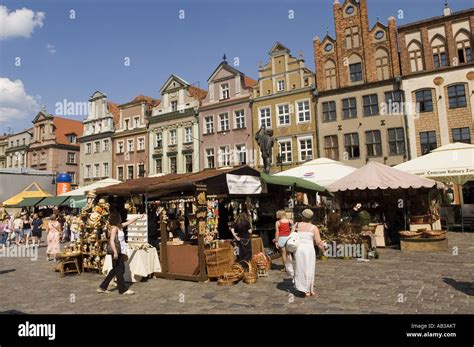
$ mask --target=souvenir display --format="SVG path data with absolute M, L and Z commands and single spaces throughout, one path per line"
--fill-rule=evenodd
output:
M 128 226 L 128 243 L 130 247 L 138 246 L 137 247 L 144 245 L 148 243 L 148 232 L 147 215 L 142 215 L 130 214 L 127 216 L 127 220 L 132 220 L 136 218 L 142 216 L 136 222 Z

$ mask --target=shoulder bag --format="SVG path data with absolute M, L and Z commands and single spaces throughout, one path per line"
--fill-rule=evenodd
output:
M 291 232 L 285 244 L 285 245 L 287 252 L 293 253 L 294 252 L 297 250 L 299 243 L 299 235 L 297 231 L 298 226 L 298 222 L 295 227 L 295 231 Z

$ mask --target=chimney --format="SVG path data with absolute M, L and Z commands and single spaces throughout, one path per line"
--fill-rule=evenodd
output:
M 451 15 L 452 12 L 448 4 L 448 1 L 446 0 L 445 3 L 444 9 L 443 12 L 444 16 L 448 16 Z

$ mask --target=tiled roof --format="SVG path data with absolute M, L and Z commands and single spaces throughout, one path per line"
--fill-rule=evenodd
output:
M 188 89 L 189 94 L 193 97 L 199 100 L 203 100 L 207 95 L 207 91 L 193 86 L 189 86 Z
M 82 135 L 83 131 L 83 123 L 80 121 L 54 116 L 53 117 L 53 122 L 55 127 L 56 143 L 59 144 L 64 144 L 71 145 L 71 144 L 67 137 L 68 134 L 74 134 L 78 137 Z
M 245 76 L 244 78 L 244 82 L 245 88 L 250 88 L 256 85 L 257 83 L 258 82 L 249 77 Z
M 109 112 L 112 113 L 114 121 L 114 125 L 117 125 L 119 120 L 119 112 L 118 105 L 114 103 L 109 101 L 110 102 L 107 102 Z

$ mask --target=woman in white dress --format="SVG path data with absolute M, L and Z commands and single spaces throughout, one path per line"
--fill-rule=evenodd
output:
M 316 244 L 323 252 L 325 252 L 324 245 L 320 237 L 319 229 L 312 223 L 313 212 L 309 209 L 305 209 L 302 213 L 303 217 L 303 221 L 295 224 L 292 231 L 297 231 L 299 235 L 299 241 L 298 246 L 294 254 L 296 264 L 294 281 L 297 290 L 304 293 L 306 297 L 317 295 L 314 291 L 314 282 L 316 257 L 314 245 Z

